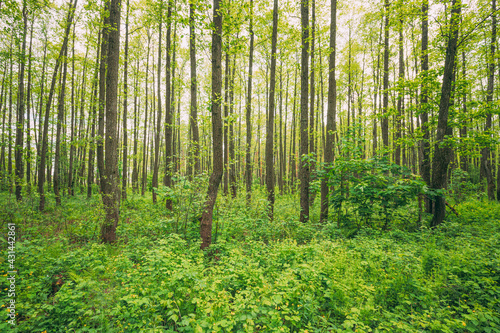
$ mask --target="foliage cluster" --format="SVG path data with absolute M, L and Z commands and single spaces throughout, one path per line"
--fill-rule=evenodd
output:
M 99 200 L 68 199 L 64 207 L 40 213 L 26 201 L 16 206 L 7 195 L 1 195 L 0 221 L 5 231 L 7 221 L 16 223 L 18 231 L 16 266 L 19 272 L 17 283 L 17 332 L 209 332 L 261 331 L 306 332 L 346 331 L 367 332 L 500 332 L 499 278 L 500 274 L 500 205 L 478 201 L 466 201 L 455 206 L 460 217 L 452 216 L 436 230 L 422 228 L 415 232 L 404 231 L 391 224 L 388 232 L 363 225 L 355 237 L 346 238 L 334 221 L 326 224 L 301 224 L 293 219 L 296 215 L 295 199 L 285 196 L 277 198 L 274 222 L 269 222 L 261 208 L 266 199 L 261 189 L 255 188 L 253 206 L 246 208 L 244 198 L 219 200 L 214 215 L 214 244 L 209 254 L 199 250 L 197 211 L 192 209 L 186 217 L 167 216 L 162 205 L 152 205 L 141 197 L 132 195 L 122 206 L 122 220 L 119 226 L 119 243 L 112 246 L 98 243 L 98 226 L 103 218 Z M 178 198 L 177 204 L 189 207 L 190 189 L 197 191 L 195 184 L 183 179 L 170 195 Z M 1 280 L 0 303 L 6 304 L 6 280 Z M 6 318 L 2 318 L 0 330 L 7 330 Z M 5 275 L 7 265 L 3 260 L 0 270 Z

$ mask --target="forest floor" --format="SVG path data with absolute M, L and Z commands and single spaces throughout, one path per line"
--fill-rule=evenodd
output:
M 101 200 L 96 194 L 89 200 L 82 195 L 64 197 L 62 207 L 55 207 L 53 198 L 48 196 L 48 209 L 43 214 L 37 211 L 37 199 L 29 196 L 19 205 L 12 194 L 0 193 L 0 227 L 2 231 L 2 255 L 0 259 L 0 303 L 3 308 L 0 325 L 0 331 L 27 332 L 354 332 L 500 332 L 500 204 L 477 200 L 455 204 L 457 215 L 449 215 L 446 222 L 435 230 L 414 224 L 411 228 L 391 226 L 387 231 L 365 227 L 358 228 L 356 232 L 346 232 L 334 222 L 319 224 L 315 215 L 307 225 L 298 222 L 298 197 L 278 195 L 274 221 L 270 222 L 261 208 L 266 206 L 263 192 L 255 191 L 251 208 L 246 208 L 244 198 L 219 197 L 214 216 L 214 244 L 208 254 L 200 250 L 199 223 L 193 209 L 201 204 L 193 197 L 176 198 L 176 211 L 168 213 L 161 202 L 153 206 L 149 191 L 144 197 L 130 193 L 127 201 L 122 202 L 117 244 L 105 245 L 98 242 L 99 226 L 103 218 Z M 15 225 L 15 259 L 8 258 L 8 224 Z M 15 300 L 15 326 L 7 321 L 11 299 Z M 15 278 L 15 297 L 12 297 L 11 275 L 12 267 L 17 271 Z

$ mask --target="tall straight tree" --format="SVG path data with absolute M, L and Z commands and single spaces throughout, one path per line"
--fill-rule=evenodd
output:
M 166 84 L 165 107 L 165 170 L 164 185 L 169 187 L 172 186 L 172 147 L 173 135 L 172 131 L 173 121 L 173 113 L 171 99 L 171 60 L 170 56 L 171 40 L 171 27 L 172 5 L 171 0 L 168 1 L 167 20 L 168 28 L 167 28 L 166 51 Z M 173 205 L 172 200 L 167 198 L 166 203 L 166 208 L 171 211 L 173 210 Z
M 45 209 L 45 195 L 44 191 L 45 175 L 46 159 L 48 147 L 48 135 L 50 112 L 53 97 L 59 69 L 63 56 L 65 53 L 67 46 L 72 23 L 74 16 L 74 12 L 78 0 L 74 1 L 70 0 L 63 42 L 58 57 L 57 57 L 53 74 L 45 111 L 42 137 L 41 142 L 40 163 L 38 169 L 38 190 L 40 198 L 39 206 L 39 210 L 42 211 Z
M 127 193 L 128 163 L 128 138 L 127 127 L 128 95 L 128 60 L 129 49 L 129 13 L 130 9 L 129 4 L 129 0 L 127 0 L 126 6 L 127 6 L 126 12 L 125 33 L 125 41 L 124 60 L 123 97 L 123 141 L 122 172 L 122 188 L 121 190 L 122 200 L 127 200 Z
M 108 13 L 110 0 L 105 0 L 104 4 L 103 25 L 101 35 L 101 44 L 99 78 L 99 88 L 98 111 L 98 132 L 96 152 L 97 158 L 97 166 L 99 177 L 100 191 L 103 192 L 104 180 L 104 145 L 105 123 L 106 83 L 107 61 L 109 30 L 109 21 L 110 19 Z
M 62 128 L 64 120 L 65 107 L 64 107 L 66 88 L 67 66 L 67 48 L 64 57 L 64 62 L 59 95 L 57 112 L 56 135 L 54 163 L 53 185 L 56 203 L 56 205 L 61 205 L 60 187 L 61 185 L 61 142 Z
M 448 39 L 441 91 L 437 129 L 434 156 L 432 164 L 432 188 L 436 190 L 442 189 L 446 183 L 448 166 L 450 162 L 452 154 L 451 148 L 447 145 L 443 145 L 445 138 L 452 135 L 452 129 L 448 124 L 448 119 L 453 80 L 459 28 L 461 9 L 462 5 L 461 0 L 453 0 L 452 3 L 450 27 L 448 35 Z M 431 224 L 434 227 L 443 222 L 445 216 L 446 202 L 443 194 L 439 194 L 434 197 L 434 212 Z
M 268 214 L 270 220 L 273 220 L 274 204 L 275 198 L 274 187 L 275 181 L 274 158 L 274 139 L 275 97 L 276 75 L 276 59 L 278 27 L 278 1 L 274 0 L 272 37 L 271 56 L 270 86 L 269 93 L 269 108 L 267 121 L 266 138 L 266 185 L 268 196 L 269 209 Z
M 300 111 L 300 150 L 299 154 L 300 162 L 299 174 L 300 182 L 300 222 L 307 222 L 309 218 L 309 180 L 310 176 L 309 162 L 307 161 L 308 147 L 308 139 L 309 135 L 308 130 L 308 61 L 309 39 L 309 12 L 308 10 L 309 0 L 301 0 L 301 32 L 302 38 L 301 61 L 301 88 Z
M 20 57 L 20 62 L 18 78 L 18 100 L 16 129 L 15 160 L 15 194 L 18 201 L 22 199 L 21 191 L 22 187 L 22 181 L 24 173 L 23 170 L 23 146 L 24 124 L 25 103 L 24 90 L 24 81 L 26 54 L 26 39 L 28 23 L 28 15 L 27 0 L 24 0 L 22 10 L 23 22 L 22 43 Z
M 336 22 L 337 0 L 331 0 L 331 7 L 330 44 L 329 67 L 328 90 L 328 106 L 327 113 L 326 136 L 326 143 L 324 149 L 324 160 L 327 166 L 333 162 L 334 156 L 334 139 L 336 110 L 336 89 L 335 70 L 336 64 L 335 60 L 336 52 Z M 320 219 L 322 222 L 326 222 L 328 218 L 329 202 L 329 189 L 325 179 L 322 179 L 321 186 L 321 213 Z
M 188 162 L 188 170 L 190 170 L 194 163 L 194 169 L 195 173 L 200 173 L 201 170 L 200 163 L 199 134 L 197 115 L 197 99 L 196 56 L 196 45 L 195 22 L 195 0 L 191 0 L 189 4 L 189 18 L 190 40 L 190 44 L 189 48 L 190 54 L 190 72 L 191 78 L 190 91 L 191 95 L 190 106 L 190 121 L 189 119 L 191 134 L 190 148 L 189 153 L 191 158 Z M 187 173 L 191 176 L 191 171 Z
M 249 68 L 247 89 L 246 116 L 246 130 L 245 169 L 246 191 L 246 198 L 247 206 L 249 206 L 251 201 L 252 181 L 251 145 L 252 129 L 251 119 L 252 105 L 251 107 L 252 97 L 252 90 L 253 68 L 254 39 L 253 22 L 253 0 L 250 0 L 250 13 L 249 28 L 250 38 L 249 61 Z
M 422 28 L 421 47 L 421 71 L 423 78 L 421 85 L 421 89 L 420 102 L 422 110 L 420 116 L 423 135 L 420 145 L 421 152 L 420 171 L 422 178 L 429 187 L 431 184 L 431 171 L 430 148 L 430 137 L 428 117 L 428 91 L 426 79 L 428 75 L 429 66 L 428 45 L 428 0 L 423 0 L 422 5 L 422 20 L 421 24 Z M 428 213 L 431 213 L 432 209 L 430 200 L 426 198 L 426 209 Z
M 213 18 L 212 47 L 212 93 L 211 97 L 212 103 L 212 123 L 213 145 L 213 169 L 209 181 L 207 198 L 202 216 L 200 228 L 200 234 L 202 241 L 201 248 L 204 249 L 210 246 L 212 238 L 212 226 L 213 210 L 217 196 L 219 186 L 223 175 L 222 134 L 222 123 L 221 108 L 222 98 L 221 94 L 222 84 L 222 14 L 220 10 L 220 0 L 214 0 L 213 9 Z
M 384 7 L 384 50 L 383 89 L 383 117 L 381 123 L 382 137 L 384 149 L 389 149 L 389 123 L 388 106 L 389 90 L 388 92 L 389 84 L 389 24 L 389 0 L 385 0 Z
M 108 41 L 106 87 L 106 122 L 105 151 L 105 173 L 102 199 L 106 213 L 105 221 L 101 227 L 101 240 L 106 243 L 113 243 L 116 239 L 116 229 L 119 217 L 119 194 L 118 153 L 118 143 L 117 122 L 118 110 L 117 106 L 118 88 L 119 55 L 120 47 L 120 34 L 121 0 L 109 0 L 109 20 L 110 30 L 108 36 Z
M 159 16 L 158 51 L 158 62 L 157 71 L 158 75 L 157 80 L 157 125 L 155 135 L 155 147 L 154 166 L 152 182 L 153 191 L 152 195 L 153 203 L 156 203 L 157 199 L 157 195 L 156 191 L 158 187 L 159 160 L 160 143 L 161 121 L 162 117 L 161 112 L 161 54 L 162 44 L 161 46 L 162 33 L 163 3 L 161 0 L 159 3 Z M 165 102 L 168 103 L 168 100 Z
M 496 31 L 496 0 L 492 0 L 492 26 L 490 46 L 490 55 L 486 57 L 488 60 L 488 72 L 487 101 L 487 107 L 485 128 L 484 129 L 487 135 L 490 136 L 490 132 L 492 128 L 493 95 L 494 91 L 495 61 Z M 481 173 L 487 178 L 487 192 L 489 200 L 495 200 L 495 185 L 493 177 L 490 154 L 490 148 L 488 144 L 481 150 Z

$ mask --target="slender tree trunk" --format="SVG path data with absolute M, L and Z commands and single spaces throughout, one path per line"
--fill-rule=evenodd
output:
M 224 167 L 223 180 L 223 195 L 227 195 L 229 190 L 229 175 L 228 164 L 229 160 L 228 155 L 229 151 L 228 142 L 228 127 L 229 105 L 229 85 L 230 67 L 230 63 L 229 50 L 227 50 L 225 54 L 225 64 L 224 87 L 224 104 L 223 127 L 223 163 Z M 228 44 L 231 42 L 229 40 Z
M 87 183 L 87 198 L 90 199 L 92 195 L 92 186 L 94 182 L 94 175 L 95 149 L 96 145 L 95 140 L 95 134 L 97 118 L 97 106 L 98 100 L 97 93 L 97 88 L 98 82 L 97 82 L 100 66 L 99 62 L 101 58 L 100 55 L 100 46 L 101 32 L 98 36 L 98 41 L 96 53 L 96 65 L 94 73 L 92 93 L 92 108 L 91 123 L 92 121 L 91 130 L 91 140 L 89 143 L 89 158 L 88 162 Z
M 138 166 L 138 135 L 139 129 L 138 111 L 139 107 L 138 102 L 138 84 L 139 60 L 137 57 L 136 66 L 135 76 L 134 93 L 134 134 L 133 157 L 132 181 L 134 193 L 138 193 L 138 173 L 139 175 Z
M 22 196 L 21 192 L 22 188 L 22 181 L 24 177 L 23 162 L 23 154 L 24 118 L 25 108 L 24 85 L 24 81 L 26 56 L 26 38 L 28 27 L 28 17 L 27 0 L 23 0 L 23 5 L 22 11 L 23 19 L 23 23 L 22 44 L 20 58 L 20 62 L 18 78 L 19 85 L 18 86 L 18 100 L 16 129 L 15 160 L 15 194 L 18 201 L 22 200 Z M 29 122 L 28 127 L 29 129 Z
M 432 178 L 432 188 L 436 190 L 442 189 L 445 186 L 448 166 L 452 155 L 451 147 L 442 145 L 445 138 L 452 135 L 452 128 L 447 125 L 451 94 L 456 53 L 460 19 L 461 7 L 462 7 L 461 0 L 453 0 L 451 12 L 451 23 L 445 61 L 441 94 L 435 147 L 432 167 L 433 171 Z M 434 197 L 434 213 L 431 225 L 433 228 L 443 222 L 446 208 L 444 195 L 441 194 Z
M 148 119 L 148 89 L 149 83 L 148 79 L 149 69 L 149 57 L 151 36 L 148 30 L 148 39 L 146 67 L 145 93 L 145 112 L 144 110 L 145 117 L 144 122 L 143 145 L 142 173 L 141 190 L 141 195 L 144 196 L 146 187 L 147 179 L 147 153 Z
M 496 28 L 496 0 L 492 0 L 492 29 L 490 47 L 490 57 L 487 56 L 488 62 L 488 69 L 489 73 L 487 91 L 487 107 L 485 127 L 484 130 L 487 136 L 491 136 L 492 124 L 493 99 L 494 87 L 495 63 Z M 481 173 L 487 178 L 487 192 L 489 200 L 495 200 L 495 185 L 493 177 L 493 172 L 491 164 L 490 147 L 488 142 L 487 144 L 481 151 Z
M 266 185 L 268 196 L 269 209 L 268 214 L 270 220 L 272 221 L 273 219 L 275 196 L 274 189 L 275 180 L 274 157 L 274 138 L 275 98 L 276 76 L 276 56 L 278 28 L 278 0 L 274 0 L 273 17 L 272 43 L 271 50 L 271 64 L 270 79 L 269 102 L 269 110 L 267 119 L 266 140 Z
M 336 117 L 336 83 L 335 74 L 336 64 L 335 60 L 336 52 L 336 22 L 337 0 L 331 0 L 331 14 L 330 37 L 329 73 L 328 84 L 328 101 L 326 133 L 326 143 L 324 151 L 324 160 L 327 167 L 328 167 L 333 163 L 334 155 L 334 133 L 336 129 L 335 119 Z M 329 206 L 329 189 L 325 179 L 322 179 L 321 188 L 321 213 L 320 219 L 322 222 L 326 222 L 328 218 Z
M 160 137 L 161 127 L 162 123 L 161 106 L 161 51 L 162 47 L 161 43 L 162 35 L 162 10 L 163 12 L 162 2 L 160 2 L 160 10 L 159 8 L 160 15 L 159 22 L 158 47 L 157 86 L 157 126 L 155 134 L 155 147 L 154 166 L 152 182 L 153 191 L 152 195 L 153 203 L 156 203 L 157 199 L 158 180 L 159 168 Z M 165 102 L 168 103 L 168 100 Z
M 128 137 L 127 128 L 128 96 L 128 63 L 129 31 L 129 0 L 127 0 L 126 18 L 125 27 L 125 47 L 124 70 L 123 93 L 124 93 L 123 100 L 123 148 L 122 165 L 123 169 L 122 174 L 122 187 L 121 192 L 122 200 L 126 200 L 127 198 L 128 165 Z M 161 42 L 161 32 L 160 34 L 160 44 Z M 161 28 L 161 22 L 160 24 L 160 30 Z
M 103 25 L 101 36 L 100 68 L 99 75 L 99 88 L 98 121 L 98 129 L 97 146 L 96 150 L 97 154 L 97 166 L 99 177 L 100 191 L 103 192 L 104 176 L 104 136 L 105 124 L 106 86 L 107 60 L 109 32 L 109 17 L 104 14 Z M 110 3 L 111 0 L 105 0 L 104 7 L 106 13 L 109 9 Z
M 213 16 L 214 30 L 212 36 L 212 120 L 213 142 L 213 168 L 208 187 L 207 199 L 201 220 L 200 233 L 202 240 L 201 248 L 204 249 L 210 246 L 212 238 L 212 227 L 213 209 L 217 197 L 218 189 L 222 177 L 223 169 L 222 142 L 222 125 L 221 108 L 222 64 L 222 14 L 220 10 L 220 0 L 214 0 L 213 11 Z
M 404 118 L 404 88 L 403 84 L 404 80 L 404 71 L 403 34 L 403 19 L 401 15 L 399 22 L 399 38 L 398 42 L 399 52 L 399 70 L 398 75 L 400 87 L 399 89 L 397 103 L 397 112 L 398 112 L 396 120 L 396 140 L 395 144 L 396 148 L 395 153 L 395 163 L 401 166 L 401 152 L 402 122 L 402 118 Z M 404 4 L 400 3 L 401 8 L 399 9 L 401 10 L 403 5 Z
M 248 76 L 246 112 L 246 152 L 245 156 L 246 164 L 245 162 L 246 193 L 246 198 L 247 206 L 249 206 L 251 202 L 252 182 L 252 175 L 251 152 L 251 140 L 252 132 L 251 115 L 252 109 L 251 105 L 252 99 L 252 89 L 253 67 L 254 38 L 253 25 L 253 0 L 250 0 L 250 21 L 249 25 L 250 39 L 249 62 L 249 72 Z
M 40 196 L 39 209 L 42 212 L 45 208 L 45 195 L 44 191 L 45 175 L 46 158 L 48 147 L 48 132 L 50 112 L 59 67 L 67 48 L 69 34 L 76 6 L 78 0 L 74 2 L 70 2 L 66 22 L 66 28 L 62 46 L 58 57 L 56 61 L 46 106 L 41 144 L 40 163 L 38 170 L 38 191 Z
M 201 172 L 200 159 L 199 134 L 197 115 L 197 92 L 196 55 L 195 12 L 195 5 L 192 0 L 190 3 L 189 25 L 190 31 L 190 66 L 191 84 L 190 88 L 191 93 L 190 110 L 190 123 L 191 137 L 190 158 L 188 165 L 189 169 L 194 163 L 194 172 L 197 174 Z M 192 173 L 188 171 L 190 176 Z
M 309 135 L 308 130 L 308 61 L 309 39 L 309 10 L 308 8 L 309 0 L 303 0 L 301 3 L 301 23 L 302 39 L 301 62 L 301 77 L 300 128 L 300 166 L 299 170 L 300 186 L 300 204 L 301 208 L 300 213 L 300 221 L 304 223 L 308 221 L 309 217 L 309 176 L 310 167 L 306 157 L 308 153 L 308 139 Z
M 165 186 L 170 187 L 172 186 L 172 144 L 173 138 L 172 129 L 173 125 L 172 116 L 173 113 L 171 99 L 171 63 L 170 59 L 171 37 L 171 25 L 172 5 L 171 0 L 169 0 L 168 4 L 167 25 L 168 23 L 166 46 L 166 78 L 165 117 L 165 178 L 164 176 Z M 171 211 L 173 210 L 173 204 L 172 200 L 167 198 L 166 203 L 166 208 Z
M 53 184 L 55 197 L 56 201 L 56 205 L 61 205 L 60 184 L 61 186 L 61 144 L 62 126 L 63 126 L 65 106 L 64 105 L 66 88 L 67 66 L 67 48 L 64 56 L 64 60 L 60 91 L 59 93 L 58 108 L 57 116 L 56 135 L 54 166 Z
M 31 121 L 30 117 L 31 101 L 32 69 L 32 46 L 33 34 L 34 14 L 32 18 L 30 33 L 29 52 L 28 58 L 29 60 L 28 73 L 27 96 L 26 100 L 27 120 L 27 125 L 26 156 L 26 181 L 28 193 L 32 192 L 31 191 L 31 142 Z M 0 110 L 1 108 L 1 100 L 0 102 Z
M 389 82 L 389 0 L 385 0 L 384 9 L 385 7 L 384 41 L 384 65 L 383 88 L 383 117 L 381 122 L 382 136 L 383 141 L 384 149 L 389 149 L 389 134 L 388 103 L 388 98 L 389 90 L 388 92 Z
M 430 148 L 430 137 L 428 117 L 428 90 L 426 80 L 429 68 L 428 45 L 428 0 L 423 0 L 422 7 L 422 36 L 421 47 L 422 51 L 421 66 L 421 71 L 424 79 L 421 85 L 421 97 L 420 101 L 422 110 L 421 115 L 421 124 L 423 135 L 421 143 L 422 154 L 422 158 L 420 162 L 420 169 L 422 178 L 429 187 L 431 184 L 431 171 Z M 426 209 L 429 214 L 432 210 L 431 201 L 427 198 L 426 201 Z
M 232 198 L 236 198 L 237 191 L 236 172 L 235 146 L 234 125 L 234 121 L 232 117 L 234 113 L 234 91 L 236 63 L 236 53 L 233 57 L 233 61 L 231 78 L 230 87 L 230 108 L 229 113 L 231 117 L 231 120 L 229 124 L 229 169 L 229 183 L 231 191 Z
M 119 195 L 118 154 L 117 118 L 118 114 L 117 105 L 118 76 L 119 64 L 120 38 L 120 28 L 121 0 L 110 0 L 109 7 L 109 21 L 110 29 L 108 37 L 107 71 L 106 80 L 106 131 L 105 144 L 106 148 L 105 153 L 105 173 L 102 199 L 106 213 L 105 221 L 101 227 L 101 240 L 105 243 L 113 243 L 116 239 L 116 229 L 119 217 Z

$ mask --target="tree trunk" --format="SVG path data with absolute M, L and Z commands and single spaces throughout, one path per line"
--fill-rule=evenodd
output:
M 495 63 L 496 28 L 496 0 L 492 0 L 492 29 L 490 47 L 490 57 L 487 56 L 488 62 L 488 69 L 489 73 L 487 91 L 487 107 L 485 127 L 484 130 L 486 135 L 491 137 L 493 104 L 494 85 Z M 495 185 L 493 177 L 493 173 L 491 164 L 490 149 L 490 143 L 487 143 L 485 147 L 481 151 L 481 173 L 487 178 L 487 192 L 489 200 L 495 200 Z
M 278 0 L 274 0 L 273 17 L 272 43 L 271 50 L 270 88 L 269 93 L 269 110 L 267 119 L 266 140 L 266 185 L 268 196 L 269 209 L 268 214 L 270 220 L 273 221 L 274 203 L 275 199 L 274 186 L 275 181 L 274 156 L 274 132 L 275 100 L 276 72 L 276 59 L 278 19 Z
M 420 171 L 423 179 L 429 187 L 431 184 L 431 171 L 430 148 L 430 138 L 428 116 L 428 91 L 426 79 L 428 75 L 429 66 L 428 47 L 428 0 L 423 0 L 422 7 L 422 35 L 421 48 L 422 52 L 421 59 L 421 70 L 423 78 L 423 81 L 421 85 L 421 97 L 420 101 L 422 110 L 421 115 L 421 124 L 423 135 L 421 143 L 422 154 L 422 158 L 420 162 Z M 427 213 L 431 213 L 432 208 L 430 199 L 426 199 L 426 207 Z
M 27 120 L 27 129 L 26 152 L 26 181 L 28 193 L 32 192 L 31 191 L 31 138 L 30 115 L 31 103 L 32 67 L 32 47 L 33 33 L 34 15 L 31 24 L 30 36 L 29 51 L 28 59 L 29 59 L 28 73 L 27 96 L 26 100 Z M 0 103 L 0 110 L 1 108 L 1 101 Z
M 144 196 L 146 187 L 147 179 L 147 147 L 148 125 L 148 97 L 149 99 L 148 93 L 148 89 L 149 83 L 148 79 L 149 69 L 149 56 L 150 48 L 151 36 L 148 29 L 148 39 L 146 67 L 145 93 L 145 108 L 144 112 L 145 116 L 144 122 L 143 145 L 142 173 L 141 190 L 141 195 Z
M 458 36 L 461 8 L 462 7 L 461 0 L 453 0 L 451 12 L 451 21 L 448 44 L 447 46 L 440 102 L 436 137 L 435 150 L 432 166 L 433 171 L 432 178 L 432 189 L 439 190 L 445 187 L 447 171 L 452 151 L 448 145 L 443 146 L 445 138 L 452 135 L 452 128 L 448 126 L 448 117 L 452 87 Z M 439 194 L 434 197 L 434 213 L 431 225 L 433 228 L 443 222 L 445 215 L 445 198 L 443 194 Z
M 124 64 L 123 99 L 123 148 L 122 165 L 123 169 L 122 174 L 122 188 L 121 190 L 122 200 L 126 200 L 127 198 L 128 165 L 128 138 L 127 127 L 128 95 L 128 62 L 129 32 L 129 0 L 127 0 L 126 18 L 125 27 L 125 53 Z
M 44 190 L 45 176 L 46 158 L 48 147 L 48 135 L 50 111 L 56 83 L 59 67 L 67 47 L 69 34 L 76 6 L 78 0 L 75 0 L 74 3 L 70 1 L 66 23 L 66 28 L 62 46 L 56 62 L 54 70 L 46 106 L 44 118 L 43 132 L 41 142 L 40 164 L 38 170 L 38 191 L 40 196 L 39 209 L 42 212 L 45 208 L 45 197 Z
M 116 229 L 119 217 L 119 196 L 118 153 L 117 118 L 118 113 L 117 106 L 118 75 L 119 65 L 120 37 L 120 28 L 121 0 L 110 0 L 109 7 L 109 21 L 110 29 L 108 37 L 107 67 L 106 84 L 106 112 L 105 161 L 105 173 L 103 191 L 103 202 L 106 213 L 105 221 L 101 227 L 101 240 L 105 243 L 113 243 L 116 239 Z
M 388 103 L 388 97 L 389 91 L 388 92 L 389 81 L 389 0 L 385 0 L 384 8 L 385 8 L 384 40 L 384 58 L 383 93 L 383 117 L 381 122 L 382 136 L 383 141 L 384 149 L 389 149 L 389 134 Z
M 197 94 L 196 61 L 196 45 L 195 40 L 196 36 L 195 31 L 195 5 L 192 0 L 190 3 L 189 23 L 190 35 L 190 67 L 191 83 L 190 120 L 191 139 L 190 156 L 191 157 L 188 163 L 188 170 L 189 170 L 194 163 L 194 170 L 195 174 L 199 174 L 201 171 L 200 160 L 199 133 L 197 115 Z M 188 171 L 189 175 L 193 174 Z
M 327 167 L 328 167 L 333 163 L 334 155 L 334 133 L 336 129 L 335 119 L 336 115 L 336 83 L 335 74 L 336 64 L 335 60 L 336 52 L 336 22 L 337 0 L 331 0 L 331 14 L 330 37 L 329 73 L 328 84 L 328 101 L 326 133 L 326 144 L 324 150 L 324 160 Z M 321 186 L 321 215 L 320 219 L 322 222 L 326 222 L 328 218 L 329 204 L 329 190 L 326 179 L 322 179 Z
M 221 108 L 222 64 L 222 14 L 219 9 L 220 5 L 220 0 L 214 0 L 213 11 L 213 17 L 214 29 L 212 35 L 212 94 L 211 98 L 212 102 L 212 120 L 213 142 L 213 169 L 209 181 L 207 199 L 202 216 L 200 230 L 200 235 L 202 239 L 201 250 L 210 246 L 212 238 L 212 227 L 213 209 L 217 197 L 218 189 L 222 177 L 223 169 L 222 142 L 222 125 Z
M 251 203 L 252 181 L 252 175 L 251 152 L 251 141 L 252 133 L 251 114 L 252 110 L 251 106 L 252 98 L 252 89 L 253 67 L 254 38 L 253 25 L 253 0 L 250 0 L 250 21 L 249 25 L 250 39 L 249 62 L 248 87 L 246 108 L 246 141 L 245 168 L 246 190 L 246 202 L 248 207 Z
M 56 128 L 56 136 L 54 164 L 53 184 L 56 203 L 56 205 L 61 205 L 60 184 L 61 186 L 61 144 L 62 126 L 63 126 L 65 106 L 64 105 L 66 88 L 67 66 L 67 48 L 64 57 L 63 71 L 62 73 L 61 84 L 58 101 L 57 123 Z
M 24 0 L 22 9 L 23 21 L 22 46 L 21 48 L 19 72 L 18 77 L 19 84 L 18 85 L 18 100 L 16 129 L 15 160 L 15 194 L 18 202 L 22 199 L 21 189 L 22 191 L 22 179 L 24 178 L 23 161 L 23 153 L 24 119 L 25 107 L 24 86 L 24 82 L 26 54 L 26 38 L 28 26 L 28 17 L 27 0 Z M 28 127 L 29 129 L 29 122 Z
M 170 187 L 172 186 L 172 142 L 173 138 L 172 129 L 173 124 L 172 117 L 173 113 L 171 99 L 171 63 L 170 59 L 171 37 L 171 25 L 172 5 L 171 0 L 169 0 L 168 4 L 167 25 L 168 23 L 166 46 L 166 77 L 165 118 L 165 175 L 164 179 L 165 186 Z M 171 211 L 173 210 L 173 203 L 171 199 L 167 198 L 166 203 L 166 208 Z
M 308 61 L 309 39 L 309 15 L 308 8 L 309 0 L 303 0 L 301 3 L 301 24 L 302 38 L 301 61 L 301 77 L 300 128 L 300 149 L 299 160 L 300 166 L 299 170 L 300 186 L 300 204 L 301 208 L 300 213 L 300 221 L 304 223 L 308 221 L 309 217 L 309 176 L 310 167 L 307 159 L 308 149 L 308 140 L 309 136 L 308 129 Z
M 162 117 L 161 112 L 161 51 L 162 47 L 161 43 L 162 35 L 162 10 L 163 12 L 162 2 L 160 2 L 160 10 L 159 8 L 160 15 L 159 22 L 158 47 L 157 84 L 157 116 L 156 123 L 157 125 L 155 135 L 155 147 L 154 166 L 152 182 L 153 191 L 152 195 L 153 203 L 156 203 L 157 199 L 158 180 L 159 166 L 160 139 L 161 125 L 162 125 L 161 121 Z M 167 99 L 166 103 L 170 102 Z

